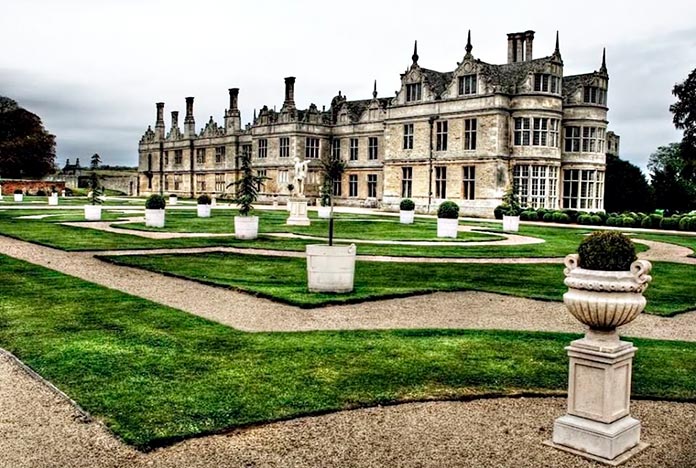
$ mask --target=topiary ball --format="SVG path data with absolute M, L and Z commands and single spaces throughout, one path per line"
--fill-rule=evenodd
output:
M 629 271 L 631 265 L 637 258 L 634 244 L 628 237 L 618 232 L 608 231 L 598 231 L 586 237 L 580 244 L 578 248 L 579 261 L 578 265 L 582 268 L 592 270 L 615 271 Z
M 459 216 L 459 206 L 455 203 L 451 201 L 445 201 L 439 206 L 438 211 L 438 218 L 447 219 L 457 219 Z
M 204 195 L 200 195 L 197 199 L 197 204 L 202 205 L 209 205 L 213 202 L 212 201 L 209 195 L 203 194 Z
M 543 215 L 542 220 L 545 222 L 552 222 L 553 220 L 553 212 L 547 212 Z
M 494 210 L 494 217 L 499 220 L 503 218 L 503 216 L 507 211 L 509 207 L 506 205 L 498 205 Z
M 415 208 L 415 204 L 412 200 L 407 198 L 408 199 L 403 199 L 400 203 L 400 210 L 405 211 L 413 211 Z
M 154 194 L 147 197 L 145 205 L 146 209 L 164 209 L 166 204 L 165 199 L 160 195 Z

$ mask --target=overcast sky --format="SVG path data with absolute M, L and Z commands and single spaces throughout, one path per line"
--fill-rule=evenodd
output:
M 323 0 L 282 1 L 76 0 L 0 0 L 0 94 L 10 97 L 42 118 L 47 129 L 57 136 L 59 162 L 80 157 L 83 163 L 96 151 L 107 164 L 137 165 L 137 142 L 149 124 L 155 125 L 155 101 L 165 101 L 165 122 L 169 130 L 170 111 L 179 109 L 182 128 L 185 96 L 195 96 L 196 128 L 201 129 L 211 115 L 221 124 L 228 101 L 227 88 L 239 86 L 242 123 L 250 122 L 254 107 L 283 105 L 283 77 L 297 76 L 295 99 L 299 107 L 328 105 L 339 89 L 351 99 L 369 98 L 376 78 L 380 96 L 392 96 L 399 85 L 399 76 L 410 63 L 414 38 L 418 40 L 421 67 L 451 72 L 464 55 L 467 30 L 472 29 L 473 56 L 489 63 L 506 62 L 507 33 L 535 29 L 534 57 L 552 54 L 556 29 L 559 33 L 566 74 L 586 73 L 600 68 L 602 47 L 608 48 L 610 128 L 621 135 L 621 156 L 644 168 L 649 155 L 659 146 L 681 139 L 671 122 L 672 87 L 696 67 L 696 4 L 695 0 L 629 1 L 587 0 L 569 3 L 556 0 L 475 2 L 453 1 L 428 2 L 404 0 L 388 2 L 354 0 L 339 3 Z

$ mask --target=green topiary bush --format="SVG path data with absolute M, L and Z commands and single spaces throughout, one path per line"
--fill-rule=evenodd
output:
M 583 214 L 578 216 L 577 220 L 578 224 L 584 225 L 588 225 L 592 224 L 592 220 L 590 215 L 586 214 Z
M 415 208 L 415 204 L 412 200 L 407 198 L 408 199 L 403 199 L 400 203 L 400 210 L 407 211 L 413 211 Z
M 552 216 L 552 221 L 558 223 L 567 224 L 571 222 L 571 218 L 570 217 L 567 213 L 561 212 L 554 212 Z
M 540 218 L 537 212 L 533 210 L 527 210 L 520 213 L 520 218 L 521 220 L 530 221 L 536 221 Z
M 648 216 L 646 216 L 646 217 L 642 219 L 640 226 L 643 228 L 645 228 L 649 229 L 653 227 L 652 221 L 652 217 Z
M 165 198 L 160 195 L 154 194 L 149 196 L 146 200 L 145 205 L 146 209 L 150 209 L 154 210 L 159 209 L 164 209 L 166 205 Z
M 662 215 L 655 213 L 648 215 L 651 220 L 651 224 L 653 228 L 658 228 L 663 217 Z
M 661 220 L 659 227 L 660 229 L 669 230 L 674 230 L 678 229 L 679 225 L 679 219 L 675 217 L 666 217 Z
M 617 216 L 611 216 L 606 220 L 605 224 L 608 226 L 619 226 L 620 220 L 621 219 Z
M 506 213 L 509 207 L 505 205 L 498 205 L 494 210 L 494 217 L 499 220 L 503 218 L 504 213 Z
M 602 218 L 598 215 L 591 215 L 591 224 L 594 225 L 602 225 L 603 223 L 603 222 Z
M 545 222 L 552 222 L 553 220 L 553 212 L 546 212 L 543 216 L 542 220 Z
M 445 201 L 439 206 L 438 211 L 438 218 L 447 219 L 457 219 L 459 216 L 459 206 L 455 203 L 451 201 Z
M 204 195 L 200 195 L 197 199 L 197 204 L 202 205 L 209 205 L 213 202 L 212 201 L 209 195 L 203 194 Z
M 20 189 L 15 189 L 13 193 L 17 195 L 22 194 L 23 194 L 23 191 Z
M 621 226 L 626 227 L 632 227 L 636 226 L 638 222 L 637 220 L 638 219 L 631 216 L 623 216 L 621 219 Z
M 618 232 L 608 231 L 598 231 L 586 237 L 580 244 L 578 248 L 579 262 L 579 267 L 591 270 L 616 271 L 626 271 L 630 270 L 630 266 L 637 258 L 634 244 L 628 237 Z
M 581 213 L 576 210 L 568 209 L 564 209 L 562 212 L 568 216 L 570 221 L 568 221 L 574 223 L 577 222 L 578 217 Z

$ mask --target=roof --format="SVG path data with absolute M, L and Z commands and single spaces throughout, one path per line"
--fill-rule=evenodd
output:
M 426 81 L 429 85 L 436 98 L 439 98 L 452 80 L 453 72 L 440 72 L 424 68 L 421 68 L 421 72 L 422 72 L 424 76 Z

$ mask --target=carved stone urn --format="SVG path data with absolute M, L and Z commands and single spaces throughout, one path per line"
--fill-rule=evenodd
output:
M 643 294 L 652 278 L 649 274 L 652 266 L 649 261 L 639 260 L 632 262 L 628 271 L 606 271 L 583 269 L 578 266 L 578 255 L 574 254 L 565 258 L 565 283 L 569 289 L 564 295 L 564 303 L 572 315 L 588 327 L 584 337 L 574 341 L 566 348 L 569 358 L 568 413 L 557 419 L 554 424 L 552 441 L 548 444 L 560 449 L 611 465 L 618 465 L 648 446 L 640 441 L 641 422 L 630 416 L 630 402 L 632 363 L 637 348 L 631 343 L 620 340 L 616 328 L 631 322 L 644 310 L 646 303 Z

